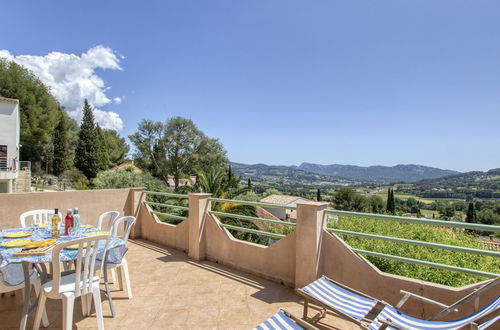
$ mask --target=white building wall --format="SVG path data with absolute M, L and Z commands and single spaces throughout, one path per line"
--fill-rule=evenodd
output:
M 8 158 L 19 160 L 20 131 L 19 108 L 18 103 L 11 102 L 0 99 L 0 145 L 7 145 Z
M 14 182 L 18 175 L 19 165 L 20 137 L 19 103 L 15 100 L 0 98 L 0 145 L 7 145 L 7 165 L 10 170 L 0 170 L 0 193 L 13 193 Z

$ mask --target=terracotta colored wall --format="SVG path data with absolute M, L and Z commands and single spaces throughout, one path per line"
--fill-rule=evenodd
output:
M 189 234 L 190 218 L 176 226 L 160 222 L 148 206 L 141 202 L 143 197 L 140 187 L 131 189 L 119 189 L 63 192 L 0 194 L 0 228 L 19 227 L 19 215 L 26 210 L 60 208 L 63 213 L 66 208 L 79 207 L 84 222 L 96 224 L 99 214 L 111 210 L 120 211 L 121 215 L 136 215 L 137 221 L 132 237 L 142 238 L 187 252 L 189 248 Z M 480 284 L 459 288 L 454 288 L 392 275 L 381 272 L 363 258 L 354 253 L 342 240 L 324 230 L 320 240 L 319 256 L 310 256 L 318 259 L 318 275 L 324 274 L 331 278 L 377 298 L 395 304 L 400 298 L 399 289 L 410 291 L 446 303 L 452 303 L 465 295 Z M 292 287 L 296 285 L 296 274 L 300 273 L 304 261 L 297 252 L 298 246 L 296 242 L 299 234 L 309 232 L 303 230 L 294 232 L 268 247 L 234 239 L 226 229 L 220 227 L 217 218 L 206 213 L 203 222 L 198 223 L 203 232 L 201 246 L 201 257 L 278 282 L 282 282 Z M 424 317 L 436 311 L 432 306 L 410 300 L 404 308 L 407 312 Z M 307 221 L 298 221 L 297 225 L 322 227 L 321 216 L 306 215 Z M 500 294 L 497 286 L 497 290 L 492 290 L 481 299 L 480 306 L 484 305 Z M 460 314 L 452 317 L 462 316 L 472 312 L 472 304 L 468 304 L 468 308 L 462 308 Z M 195 210 L 190 210 L 190 214 L 196 214 Z
M 448 304 L 455 302 L 470 292 L 480 284 L 457 288 L 451 287 L 389 274 L 381 272 L 364 258 L 357 255 L 337 236 L 325 231 L 323 236 L 321 262 L 323 274 L 339 282 L 354 288 L 371 296 L 394 305 L 399 301 L 402 296 L 399 291 L 403 290 L 411 292 Z M 403 311 L 407 312 L 414 316 L 419 315 L 424 318 L 440 311 L 440 309 L 429 304 L 424 304 L 410 298 L 403 307 Z M 490 290 L 480 301 L 480 306 L 484 306 L 500 294 L 497 290 Z M 451 319 L 467 315 L 473 312 L 473 304 L 469 303 L 460 310 L 460 314 L 450 315 Z
M 206 241 L 206 249 L 207 259 L 215 261 L 228 266 L 272 280 L 293 286 L 295 281 L 295 233 L 290 234 L 268 247 L 243 241 L 237 240 L 224 228 L 219 227 L 217 219 L 208 214 L 205 219 Z
M 189 231 L 189 225 L 188 221 L 184 221 L 177 225 L 173 225 L 161 222 L 151 211 L 151 209 L 147 204 L 140 203 L 137 219 L 141 237 L 148 240 L 187 252 L 189 244 L 188 245 Z
M 80 212 L 82 221 L 86 223 L 97 224 L 98 216 L 106 211 L 115 210 L 120 212 L 120 216 L 127 215 L 132 215 L 131 211 L 135 208 L 134 201 L 130 196 L 136 189 L 111 189 L 107 190 L 90 190 L 55 192 L 27 193 L 5 194 L 0 194 L 0 229 L 16 227 L 20 227 L 19 216 L 25 211 L 37 209 L 50 209 L 59 208 L 64 217 L 67 208 L 71 208 L 78 207 Z

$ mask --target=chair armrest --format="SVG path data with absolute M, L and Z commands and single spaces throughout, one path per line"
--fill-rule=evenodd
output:
M 401 330 L 405 330 L 405 328 L 402 328 L 396 325 L 389 320 L 381 318 L 378 318 L 378 321 L 382 323 L 382 326 L 378 329 L 380 330 L 387 329 L 385 328 L 390 327 L 394 329 Z
M 436 305 L 442 308 L 448 308 L 449 306 L 440 302 L 419 295 L 414 293 L 403 290 L 400 290 L 400 293 L 404 295 L 403 296 L 400 301 L 399 301 L 395 307 L 399 309 L 404 305 L 409 298 L 415 298 L 422 301 Z
M 289 317 L 300 326 L 305 329 L 308 330 L 318 330 L 320 329 L 311 324 L 307 322 L 306 321 L 294 316 L 294 315 L 290 313 L 286 310 L 284 309 L 280 309 L 283 313 Z

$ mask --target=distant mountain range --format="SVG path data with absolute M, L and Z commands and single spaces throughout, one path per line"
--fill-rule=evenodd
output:
M 299 169 L 295 167 L 289 166 L 258 164 L 250 165 L 232 162 L 231 165 L 235 175 L 240 176 L 245 180 L 250 179 L 254 184 L 258 184 L 262 186 L 266 186 L 270 188 L 278 187 L 282 189 L 285 188 L 296 188 L 300 187 L 305 188 L 313 188 L 319 186 L 327 186 L 350 185 L 355 184 L 355 181 L 342 178 L 308 172 Z
M 414 182 L 426 179 L 432 179 L 460 173 L 456 171 L 446 170 L 418 165 L 398 165 L 390 167 L 386 166 L 374 166 L 364 167 L 349 165 L 323 165 L 308 163 L 303 163 L 299 166 L 280 166 L 261 164 L 250 165 L 238 163 L 231 163 L 235 174 L 243 177 L 252 179 L 252 181 L 273 182 L 292 182 L 332 184 L 350 184 L 358 182 L 375 182 L 380 183 L 403 182 Z
M 321 165 L 304 162 L 296 168 L 304 171 L 317 174 L 341 177 L 354 180 L 374 182 L 414 182 L 426 179 L 433 179 L 455 174 L 459 174 L 460 172 L 412 164 L 408 165 L 382 166 L 373 166 L 365 167 L 350 165 L 340 165 L 336 164 L 328 165 Z

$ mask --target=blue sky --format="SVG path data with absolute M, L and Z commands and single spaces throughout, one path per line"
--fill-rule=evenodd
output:
M 189 117 L 208 135 L 220 139 L 233 162 L 296 165 L 304 161 L 326 164 L 389 165 L 413 163 L 464 171 L 500 168 L 500 1 L 273 1 L 198 1 L 84 1 L 16 1 L 3 4 L 3 9 L 10 14 L 0 22 L 0 48 L 14 56 L 25 55 L 44 56 L 51 52 L 79 55 L 100 44 L 112 50 L 118 59 L 121 70 L 96 68 L 94 73 L 106 83 L 102 90 L 109 99 L 120 98 L 121 102 L 102 102 L 100 109 L 117 113 L 123 122 L 122 136 L 133 133 L 142 118 L 164 120 L 173 116 Z

